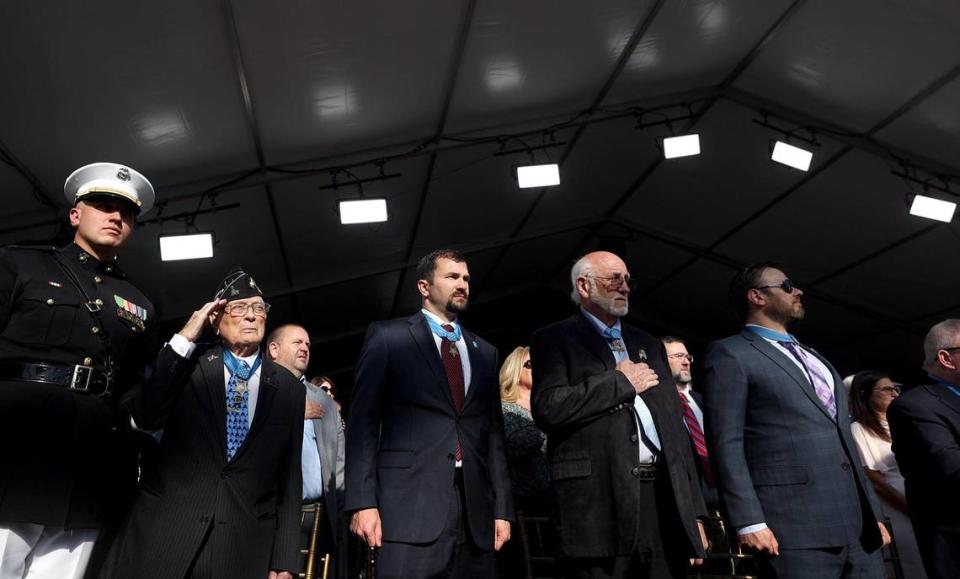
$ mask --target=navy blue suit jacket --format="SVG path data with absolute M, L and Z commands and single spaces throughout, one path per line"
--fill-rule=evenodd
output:
M 960 397 L 950 392 L 943 384 L 931 384 L 917 387 L 906 392 L 890 405 L 887 414 L 893 441 L 893 450 L 905 481 L 906 495 L 911 517 L 927 572 L 930 577 L 960 577 L 960 501 L 956 498 L 960 486 Z
M 422 312 L 408 318 L 375 323 L 369 327 L 356 372 L 356 381 L 346 439 L 346 511 L 377 507 L 382 521 L 383 540 L 426 544 L 438 538 L 447 520 L 447 510 L 454 490 L 455 454 L 458 434 L 463 452 L 463 474 L 467 508 L 466 517 L 472 536 L 480 549 L 493 549 L 495 519 L 513 520 L 511 489 L 506 463 L 502 412 L 499 396 L 497 353 L 493 346 L 464 329 L 463 333 L 470 355 L 471 379 L 460 414 L 456 411 L 436 343 Z
M 705 355 L 704 408 L 708 445 L 721 503 L 731 527 L 737 529 L 763 522 L 773 531 L 782 549 L 838 547 L 859 541 L 867 552 L 880 547 L 881 539 L 877 523 L 881 513 L 872 488 L 866 481 L 850 431 L 847 397 L 839 375 L 824 358 L 817 356 L 831 372 L 835 385 L 837 419 L 832 419 L 802 370 L 785 354 L 755 334 L 747 330 L 709 345 Z

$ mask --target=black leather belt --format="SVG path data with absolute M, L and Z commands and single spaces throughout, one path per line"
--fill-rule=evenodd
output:
M 0 380 L 15 380 L 59 385 L 74 391 L 90 394 L 106 398 L 112 394 L 112 380 L 105 371 L 97 369 L 91 366 L 79 365 L 70 366 L 41 363 L 17 363 L 5 362 L 0 364 Z
M 642 480 L 652 480 L 656 478 L 658 469 L 657 464 L 642 464 L 632 470 L 632 474 Z

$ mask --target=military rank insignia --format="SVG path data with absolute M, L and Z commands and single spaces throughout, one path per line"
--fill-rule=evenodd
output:
M 144 308 L 133 303 L 115 294 L 114 298 L 118 308 L 116 315 L 131 325 L 136 332 L 140 332 L 144 331 L 148 315 L 148 311 Z

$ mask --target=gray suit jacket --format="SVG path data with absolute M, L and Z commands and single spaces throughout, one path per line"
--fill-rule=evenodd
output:
M 340 413 L 335 401 L 319 387 L 306 381 L 306 401 L 320 404 L 324 409 L 324 417 L 312 420 L 317 436 L 317 449 L 319 453 L 323 478 L 324 500 L 330 523 L 332 536 L 338 541 L 344 538 L 337 531 L 337 521 L 343 506 L 345 440 Z
M 785 354 L 755 334 L 747 330 L 709 345 L 705 356 L 704 409 L 708 443 L 722 507 L 733 529 L 764 522 L 773 531 L 782 549 L 837 547 L 859 541 L 868 552 L 880 546 L 878 522 L 880 510 L 870 484 L 866 482 L 850 432 L 847 396 L 839 375 L 827 361 L 814 352 L 834 376 L 837 419 L 831 418 L 803 371 Z

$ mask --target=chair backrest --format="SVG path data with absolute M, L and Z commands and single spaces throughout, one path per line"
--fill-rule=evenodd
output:
M 555 529 L 548 517 L 536 516 L 528 516 L 521 511 L 517 511 L 517 516 L 524 567 L 524 578 L 529 579 L 544 577 L 551 577 L 560 578 L 560 574 L 556 562 L 558 554 L 557 546 L 559 542 Z

